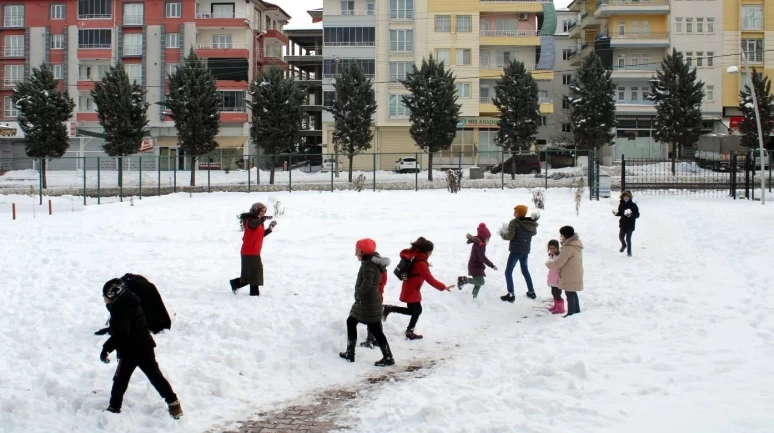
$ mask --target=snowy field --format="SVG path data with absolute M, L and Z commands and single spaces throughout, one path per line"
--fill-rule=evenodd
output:
M 55 213 L 51 216 L 27 197 L 0 196 L 0 258 L 0 433 L 74 432 L 218 432 L 237 421 L 308 398 L 310 392 L 333 386 L 346 387 L 385 371 L 372 365 L 380 356 L 377 350 L 358 349 L 354 365 L 339 359 L 358 266 L 353 247 L 358 237 L 374 237 L 380 252 L 396 261 L 398 252 L 420 234 L 435 242 L 432 273 L 448 285 L 465 272 L 469 251 L 464 235 L 486 221 L 493 233 L 510 218 L 514 204 L 530 204 L 528 190 L 464 190 L 455 196 L 443 191 L 246 194 L 242 193 L 185 194 L 85 207 L 77 199 L 53 198 Z M 516 272 L 517 300 L 513 305 L 499 300 L 506 287 L 501 271 L 491 272 L 476 302 L 469 289 L 442 293 L 424 285 L 424 310 L 416 330 L 425 340 L 407 341 L 402 336 L 409 317 L 391 315 L 384 327 L 400 369 L 413 361 L 438 360 L 425 378 L 385 384 L 364 395 L 357 408 L 343 414 L 357 433 L 419 432 L 596 433 L 643 432 L 774 433 L 774 318 L 770 312 L 774 204 L 719 198 L 634 196 L 642 212 L 634 237 L 634 258 L 618 254 L 617 221 L 610 213 L 614 201 L 583 202 L 577 217 L 571 189 L 549 189 L 529 263 L 539 300 L 526 299 L 520 273 Z M 104 366 L 98 359 L 104 338 L 93 335 L 108 319 L 100 293 L 104 281 L 128 272 L 141 273 L 157 284 L 173 317 L 172 330 L 156 336 L 158 362 L 181 400 L 186 416 L 177 422 L 168 417 L 165 404 L 138 370 L 132 378 L 121 415 L 105 413 L 116 362 Z M 551 291 L 545 285 L 545 246 L 565 223 L 574 226 L 584 242 L 585 288 L 580 294 L 581 314 L 567 319 L 542 313 Z M 227 281 L 239 273 L 240 233 L 236 216 L 254 202 L 280 200 L 287 210 L 263 248 L 267 284 L 259 298 L 231 294 Z M 487 255 L 503 270 L 508 253 L 507 243 L 495 237 Z M 388 302 L 397 302 L 401 285 L 391 274 L 385 295 Z M 17 221 L 11 221 L 9 203 L 23 201 Z

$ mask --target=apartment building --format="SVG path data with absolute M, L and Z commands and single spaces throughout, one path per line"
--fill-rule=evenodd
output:
M 31 69 L 45 62 L 51 63 L 55 75 L 76 102 L 75 114 L 69 123 L 72 139 L 70 156 L 100 156 L 103 142 L 95 105 L 89 93 L 111 66 L 121 62 L 129 75 L 147 90 L 150 137 L 142 144 L 146 154 L 160 156 L 161 169 L 187 169 L 189 162 L 178 149 L 176 132 L 173 122 L 158 103 L 165 99 L 168 74 L 173 72 L 191 48 L 204 60 L 215 77 L 224 101 L 221 113 L 222 128 L 218 140 L 220 147 L 211 157 L 239 157 L 248 152 L 248 115 L 245 102 L 248 85 L 261 69 L 271 65 L 287 68 L 282 51 L 289 42 L 282 29 L 291 17 L 276 5 L 259 0 L 238 1 L 178 0 L 151 2 L 100 0 L 48 0 L 43 2 L 22 1 L 1 6 L 0 36 L 3 65 L 0 95 L 4 105 L 0 122 L 14 128 L 15 134 L 0 145 L 4 155 L 24 155 L 20 144 L 23 134 L 16 123 L 17 112 L 9 98 L 15 84 L 28 77 Z
M 301 146 L 305 147 L 308 152 L 314 149 L 316 154 L 322 146 L 323 103 L 322 90 L 323 66 L 323 43 L 322 8 L 308 11 L 313 20 L 312 24 L 294 25 L 284 28 L 289 40 L 289 45 L 284 59 L 287 63 L 290 76 L 294 77 L 298 83 L 306 89 L 307 97 L 304 107 L 304 117 L 300 134 L 302 138 Z
M 373 78 L 378 108 L 375 118 L 374 150 L 386 154 L 376 163 L 381 168 L 392 168 L 396 159 L 403 155 L 412 155 L 418 152 L 409 134 L 408 113 L 400 98 L 406 91 L 400 82 L 415 64 L 432 55 L 448 65 L 457 78 L 457 90 L 462 110 L 458 133 L 452 148 L 435 156 L 434 161 L 439 166 L 496 163 L 499 149 L 495 145 L 496 127 L 496 109 L 492 103 L 495 82 L 502 75 L 502 67 L 513 59 L 522 60 L 539 83 L 541 113 L 548 115 L 554 112 L 553 88 L 555 51 L 554 36 L 558 21 L 552 0 L 324 0 L 324 44 L 323 89 L 325 102 L 334 99 L 332 84 L 341 66 L 355 61 Z M 331 151 L 332 118 L 323 115 L 323 138 L 327 151 Z M 363 165 L 372 166 L 371 161 L 361 157 Z
M 541 126 L 538 133 L 537 142 L 539 148 L 544 145 L 566 145 L 573 141 L 569 112 L 569 104 L 566 99 L 569 94 L 569 87 L 575 77 L 574 68 L 571 64 L 570 58 L 566 54 L 573 50 L 577 42 L 569 36 L 570 29 L 577 25 L 577 14 L 566 9 L 557 10 L 557 26 L 554 39 L 555 51 L 554 78 L 551 83 L 549 94 L 554 106 L 554 113 L 541 117 Z

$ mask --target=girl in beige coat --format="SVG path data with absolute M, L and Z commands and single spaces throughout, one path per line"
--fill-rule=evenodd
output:
M 583 291 L 583 262 L 582 255 L 583 245 L 579 237 L 571 226 L 565 226 L 560 229 L 560 234 L 561 252 L 557 258 L 546 262 L 546 266 L 550 269 L 559 269 L 559 288 L 566 292 L 567 302 L 567 313 L 564 317 L 575 314 L 580 313 L 579 301 L 577 292 Z

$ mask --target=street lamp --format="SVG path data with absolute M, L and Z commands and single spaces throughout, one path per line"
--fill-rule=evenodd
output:
M 751 76 L 752 74 L 749 66 L 747 57 L 743 51 L 742 53 L 743 66 L 748 71 L 748 85 L 751 90 L 758 134 L 759 144 L 761 171 L 761 199 L 762 205 L 765 205 L 765 173 L 763 168 L 764 160 L 764 140 L 762 132 L 761 119 L 755 89 L 753 85 Z M 735 66 L 731 66 L 726 69 L 729 74 L 735 74 L 739 73 L 739 67 Z

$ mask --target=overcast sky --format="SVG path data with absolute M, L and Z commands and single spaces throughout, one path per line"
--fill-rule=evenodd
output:
M 271 3 L 277 4 L 283 8 L 286 12 L 292 16 L 291 25 L 295 23 L 297 24 L 310 23 L 312 18 L 305 12 L 308 10 L 322 7 L 322 0 L 267 0 Z M 570 0 L 553 0 L 557 8 L 565 8 L 570 2 Z M 470 0 L 474 2 L 478 0 Z

